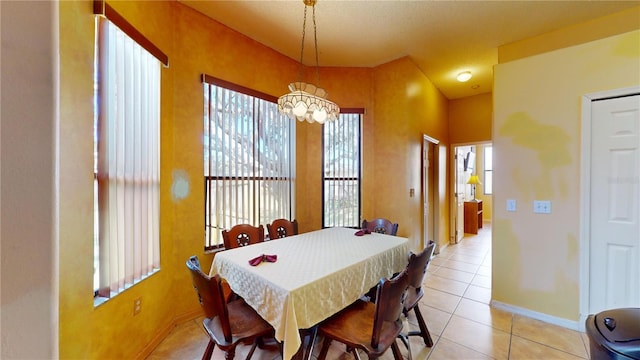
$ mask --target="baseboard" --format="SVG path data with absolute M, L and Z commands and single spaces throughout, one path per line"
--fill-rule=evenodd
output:
M 450 245 L 448 242 L 443 244 L 439 244 L 436 247 L 437 252 L 434 252 L 434 255 L 438 255 L 439 254 L 446 248 Z
M 508 304 L 503 303 L 495 300 L 491 300 L 491 306 L 495 308 L 541 321 L 573 330 L 578 331 L 582 331 L 580 326 L 580 322 L 554 316 L 543 313 L 538 312 L 528 309 Z
M 196 308 L 198 309 L 193 310 L 181 315 L 174 319 L 175 326 L 191 320 L 195 319 L 199 316 L 205 316 L 201 307 Z
M 194 310 L 176 317 L 163 328 L 159 330 L 151 341 L 139 352 L 135 358 L 137 360 L 143 360 L 147 358 L 155 349 L 169 334 L 176 326 L 183 323 L 187 321 L 193 320 L 199 316 L 203 315 L 201 307 L 196 310 Z

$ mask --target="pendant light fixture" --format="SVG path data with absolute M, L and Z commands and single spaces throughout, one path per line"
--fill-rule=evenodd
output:
M 311 123 L 316 122 L 322 124 L 326 121 L 337 120 L 340 110 L 338 105 L 326 99 L 327 93 L 324 89 L 312 84 L 302 82 L 303 62 L 305 35 L 307 12 L 307 7 L 312 7 L 316 67 L 317 83 L 319 86 L 319 68 L 318 53 L 317 36 L 315 14 L 315 5 L 318 0 L 302 0 L 305 6 L 302 35 L 302 42 L 299 69 L 299 80 L 288 85 L 290 92 L 282 96 L 278 100 L 278 110 L 290 118 Z

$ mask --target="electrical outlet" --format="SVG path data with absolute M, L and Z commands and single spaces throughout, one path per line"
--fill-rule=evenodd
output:
M 506 204 L 506 210 L 510 212 L 515 212 L 517 207 L 517 203 L 515 199 L 507 199 Z
M 134 300 L 133 313 L 133 315 L 136 315 L 140 313 L 141 309 L 141 298 L 139 297 Z
M 545 200 L 534 200 L 533 206 L 534 208 L 534 213 L 546 214 L 550 214 L 551 212 L 551 201 Z

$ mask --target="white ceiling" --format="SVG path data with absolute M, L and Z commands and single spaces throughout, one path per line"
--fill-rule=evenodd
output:
M 496 47 L 640 5 L 640 1 L 446 1 L 318 0 L 315 8 L 320 66 L 361 67 L 372 67 L 408 55 L 449 100 L 488 92 L 492 89 L 492 70 L 498 59 Z M 220 1 L 178 0 L 187 5 L 239 32 L 297 61 L 300 57 L 304 4 L 302 0 Z M 314 65 L 312 8 L 308 7 L 304 61 L 305 65 Z M 472 71 L 474 77 L 466 83 L 455 82 L 455 75 L 464 70 Z

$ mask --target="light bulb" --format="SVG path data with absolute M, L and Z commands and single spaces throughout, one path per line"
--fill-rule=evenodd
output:
M 321 124 L 325 122 L 327 118 L 327 114 L 326 110 L 322 109 L 318 110 L 315 110 L 313 114 L 313 118 L 319 123 L 321 123 Z
M 472 76 L 471 72 L 467 71 L 466 71 L 458 74 L 457 79 L 460 82 L 465 82 L 469 80 Z
M 305 103 L 301 101 L 299 101 L 295 106 L 293 109 L 293 113 L 298 117 L 303 117 L 307 111 L 307 107 Z

